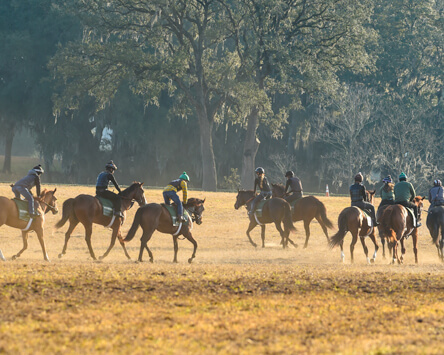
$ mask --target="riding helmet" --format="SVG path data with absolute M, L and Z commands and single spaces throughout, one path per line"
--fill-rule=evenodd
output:
M 188 182 L 190 181 L 189 178 L 189 177 L 186 172 L 184 172 L 180 175 L 179 179 L 182 179 Z
M 292 171 L 288 171 L 285 173 L 285 177 L 293 177 L 294 176 L 294 172 Z
M 363 180 L 363 176 L 361 172 L 359 172 L 359 173 L 355 175 L 354 180 L 358 182 L 362 182 Z
M 390 175 L 389 175 L 382 180 L 384 183 L 392 183 L 392 179 Z
M 44 171 L 41 165 L 40 164 L 36 166 L 31 170 L 34 170 L 38 175 L 39 173 L 39 175 L 44 173 Z
M 105 168 L 108 169 L 117 170 L 117 167 L 111 159 L 106 165 Z
M 255 169 L 255 172 L 258 174 L 264 174 L 264 169 L 261 167 L 259 167 Z
M 437 179 L 435 180 L 434 181 L 434 186 L 441 186 L 442 185 L 441 180 Z
M 403 171 L 399 176 L 399 181 L 406 181 L 407 179 L 407 177 L 405 173 Z

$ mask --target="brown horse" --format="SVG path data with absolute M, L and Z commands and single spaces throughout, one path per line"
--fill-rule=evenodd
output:
M 281 236 L 281 243 L 284 249 L 286 248 L 289 241 L 294 247 L 298 247 L 289 237 L 290 232 L 295 232 L 296 230 L 291 219 L 291 208 L 287 201 L 286 201 L 281 198 L 274 198 L 267 200 L 263 206 L 262 213 L 262 217 L 256 218 L 250 218 L 250 223 L 246 233 L 251 244 L 257 248 L 257 244 L 253 242 L 250 236 L 250 231 L 254 229 L 259 223 L 261 226 L 261 231 L 262 247 L 265 248 L 265 224 L 274 223 Z M 237 211 L 242 205 L 246 205 L 248 210 L 250 210 L 251 204 L 254 197 L 253 190 L 239 190 L 236 198 L 236 202 L 234 206 Z M 281 224 L 283 221 L 284 229 L 282 229 Z
M 382 255 L 383 259 L 386 259 L 386 249 L 385 245 L 386 243 L 386 239 L 382 234 L 380 228 L 381 228 L 379 224 L 378 226 L 379 236 L 381 241 L 382 247 Z M 388 204 L 384 205 L 383 205 L 378 208 L 376 214 L 376 219 L 380 224 L 380 220 L 383 214 L 383 213 L 388 206 L 391 206 Z M 389 247 L 389 253 L 391 253 L 391 249 Z
M 0 197 L 0 226 L 5 225 L 22 230 L 23 248 L 15 255 L 11 258 L 14 260 L 19 257 L 28 248 L 28 232 L 32 231 L 36 232 L 40 243 L 45 261 L 50 261 L 47 254 L 44 239 L 44 225 L 45 219 L 43 215 L 50 211 L 54 214 L 59 213 L 56 204 L 57 199 L 54 195 L 56 190 L 55 188 L 53 191 L 44 189 L 41 193 L 39 197 L 35 199 L 37 210 L 41 215 L 33 219 L 30 226 L 28 221 L 19 220 L 19 214 L 15 202 L 6 197 Z M 5 260 L 5 259 L 0 249 L 0 259 Z
M 182 235 L 193 244 L 194 248 L 192 256 L 187 260 L 190 264 L 195 257 L 197 248 L 197 243 L 194 239 L 191 232 L 194 220 L 199 226 L 202 222 L 202 213 L 204 210 L 204 205 L 205 200 L 194 198 L 189 198 L 187 204 L 182 205 L 190 215 L 192 220 L 185 224 L 181 224 L 176 227 L 173 224 L 172 218 L 169 212 L 163 205 L 155 203 L 151 203 L 138 209 L 134 218 L 133 223 L 124 241 L 125 242 L 131 241 L 134 237 L 139 226 L 141 226 L 143 231 L 138 261 L 142 263 L 143 252 L 145 248 L 149 255 L 151 264 L 153 261 L 153 255 L 147 244 L 156 230 L 162 233 L 173 235 L 174 253 L 173 263 L 177 263 L 178 243 L 178 236 Z
M 440 260 L 444 262 L 444 206 L 436 206 L 429 209 L 426 223 L 433 241 L 433 243 L 436 247 L 438 251 L 438 256 Z
M 387 238 L 388 245 L 392 250 L 392 265 L 396 260 L 399 264 L 403 263 L 404 255 L 406 250 L 404 244 L 404 242 L 411 234 L 413 243 L 413 249 L 415 256 L 415 263 L 418 263 L 417 247 L 418 241 L 418 229 L 414 227 L 414 222 L 411 215 L 404 206 L 397 204 L 391 205 L 385 209 L 380 220 L 380 232 L 383 238 Z M 418 206 L 419 213 L 422 212 L 424 197 L 416 196 L 412 202 Z M 401 257 L 399 257 L 397 252 L 398 240 L 401 245 Z
M 340 245 L 341 251 L 341 259 L 344 263 L 344 257 L 343 246 L 344 238 L 349 230 L 352 235 L 352 241 L 350 245 L 351 261 L 353 264 L 354 258 L 353 254 L 355 245 L 359 235 L 368 263 L 373 263 L 375 260 L 379 246 L 376 240 L 374 229 L 371 222 L 369 224 L 369 219 L 364 212 L 360 208 L 352 206 L 344 209 L 340 214 L 338 218 L 338 223 L 339 231 L 331 237 L 329 243 L 331 248 Z M 375 250 L 372 259 L 369 259 L 368 254 L 368 249 L 365 242 L 365 237 L 369 236 L 375 246 Z M 366 191 L 367 195 L 367 201 L 373 204 L 373 198 L 376 191 Z
M 80 221 L 85 229 L 85 239 L 92 259 L 96 261 L 96 257 L 92 248 L 91 241 L 92 229 L 93 223 L 108 227 L 112 229 L 111 243 L 104 255 L 99 258 L 100 260 L 106 257 L 114 246 L 117 236 L 127 258 L 131 259 L 122 240 L 120 231 L 121 225 L 121 217 L 116 217 L 113 222 L 112 217 L 104 216 L 102 212 L 102 206 L 98 199 L 90 195 L 82 194 L 74 198 L 70 198 L 63 203 L 63 210 L 62 219 L 56 224 L 56 228 L 61 228 L 69 218 L 69 227 L 65 235 L 65 241 L 63 249 L 59 256 L 59 258 L 66 254 L 67 246 L 68 242 L 73 231 Z M 132 207 L 135 200 L 141 206 L 145 205 L 146 203 L 143 187 L 143 183 L 134 182 L 131 186 L 121 192 L 123 214 L 126 216 L 126 211 Z
M 327 218 L 325 205 L 320 200 L 313 196 L 307 196 L 300 199 L 295 203 L 292 214 L 292 220 L 295 222 L 303 220 L 306 237 L 304 245 L 304 248 L 307 248 L 310 235 L 310 223 L 315 218 L 320 225 L 328 241 L 329 240 L 327 228 L 333 229 L 333 223 Z M 285 191 L 285 186 L 281 184 L 272 184 L 273 197 L 284 197 Z

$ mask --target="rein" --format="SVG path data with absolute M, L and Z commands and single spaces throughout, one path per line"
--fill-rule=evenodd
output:
M 58 211 L 57 207 L 55 205 L 51 205 L 45 201 L 43 200 L 39 200 L 39 202 L 44 204 L 49 207 L 50 210 L 54 211 Z

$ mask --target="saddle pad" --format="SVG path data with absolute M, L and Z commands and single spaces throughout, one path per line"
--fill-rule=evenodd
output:
M 173 222 L 173 226 L 175 227 L 179 226 L 180 222 L 178 221 L 177 216 L 176 206 L 168 205 L 167 205 L 163 203 L 161 205 L 167 209 L 167 210 L 170 214 Z M 188 226 L 189 222 L 188 222 L 190 217 L 189 214 L 186 209 L 183 209 L 183 214 L 184 216 L 187 220 L 188 221 L 183 223 Z
M 257 203 L 256 207 L 255 214 L 258 218 L 262 217 L 262 212 L 264 204 L 269 200 L 262 199 L 264 200 L 262 200 L 258 203 Z
M 95 196 L 98 199 L 102 206 L 102 212 L 104 216 L 111 217 L 113 216 L 113 205 L 112 201 L 104 198 L 103 197 Z
M 416 226 L 416 217 L 412 208 L 406 207 L 404 206 L 408 212 L 411 216 L 412 217 L 413 225 Z
M 28 212 L 28 202 L 27 200 L 23 200 L 14 198 L 12 200 L 14 201 L 17 207 L 19 215 L 19 219 L 20 219 L 24 221 L 28 221 L 30 220 L 30 216 Z

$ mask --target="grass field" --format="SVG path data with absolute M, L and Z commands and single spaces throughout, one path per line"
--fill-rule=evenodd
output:
M 355 247 L 355 263 L 351 266 L 348 249 L 351 237 L 346 237 L 346 263 L 341 265 L 339 249 L 330 250 L 318 224 L 312 222 L 312 235 L 307 249 L 298 248 L 280 249 L 278 232 L 271 225 L 267 227 L 266 248 L 252 248 L 245 235 L 248 222 L 245 210 L 234 210 L 235 194 L 190 191 L 190 197 L 206 198 L 203 225 L 194 227 L 193 234 L 199 245 L 195 261 L 191 265 L 186 262 L 192 252 L 192 245 L 185 240 L 179 242 L 178 264 L 173 264 L 172 236 L 156 233 L 150 242 L 155 264 L 127 261 L 120 246 L 116 245 L 108 257 L 101 263 L 93 262 L 89 257 L 81 226 L 75 230 L 63 259 L 56 258 L 62 249 L 67 226 L 57 231 L 53 226 L 60 217 L 47 214 L 45 239 L 51 263 L 45 263 L 35 234 L 31 234 L 28 248 L 18 260 L 9 260 L 22 246 L 20 231 L 4 226 L 0 229 L 0 248 L 8 261 L 0 263 L 0 354 L 75 354 L 95 353 L 150 354 L 283 354 L 306 353 L 375 354 L 444 354 L 444 265 L 440 263 L 428 232 L 424 226 L 420 228 L 419 251 L 419 264 L 415 266 L 411 241 L 407 240 L 407 252 L 404 265 L 390 265 L 379 252 L 375 265 L 367 265 L 360 242 Z M 336 224 L 339 212 L 349 204 L 348 198 L 338 197 L 319 197 L 326 204 L 328 216 Z M 93 235 L 93 246 L 97 255 L 102 255 L 109 244 L 110 230 L 95 225 Z M 80 193 L 93 193 L 93 188 L 78 186 L 58 186 L 59 208 L 65 200 Z M 140 232 L 127 246 L 130 256 L 137 259 Z M 296 222 L 297 233 L 292 238 L 302 247 L 305 236 L 302 223 Z M 161 190 L 146 190 L 147 202 L 161 202 Z M 123 228 L 124 236 L 128 230 L 136 209 L 134 206 Z M 0 195 L 11 196 L 10 188 L 5 184 L 0 184 Z M 260 231 L 258 227 L 252 232 L 253 239 L 259 243 Z M 374 246 L 367 240 L 372 255 Z

